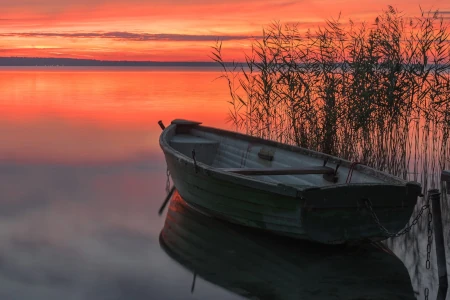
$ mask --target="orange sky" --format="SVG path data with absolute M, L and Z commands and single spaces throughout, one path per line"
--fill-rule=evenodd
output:
M 354 21 L 373 20 L 374 16 L 388 5 L 392 5 L 406 14 L 413 16 L 418 14 L 420 5 L 425 11 L 438 9 L 450 17 L 450 2 L 446 0 L 400 0 L 395 2 L 384 0 L 256 0 L 229 0 L 225 1 L 203 0 L 63 0 L 0 0 L 0 56 L 57 57 L 90 58 L 94 59 L 117 60 L 192 61 L 209 61 L 210 48 L 218 37 L 224 38 L 225 59 L 241 59 L 243 50 L 248 49 L 250 42 L 248 37 L 260 35 L 263 27 L 273 21 L 290 22 L 299 22 L 306 27 L 313 27 L 322 23 L 324 19 L 338 16 L 340 11 L 344 20 L 353 19 Z

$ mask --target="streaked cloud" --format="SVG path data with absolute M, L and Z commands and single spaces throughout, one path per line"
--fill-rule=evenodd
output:
M 256 37 L 249 35 L 200 35 L 178 34 L 170 34 L 164 33 L 158 34 L 123 32 L 21 32 L 19 33 L 2 33 L 0 36 L 7 37 L 20 37 L 25 38 L 29 37 L 46 38 L 56 37 L 71 38 L 98 38 L 133 41 L 215 41 L 219 39 L 223 41 L 236 40 L 244 40 Z
M 440 17 L 446 20 L 450 20 L 450 11 L 440 11 L 438 12 L 440 16 Z
M 339 1 L 319 0 L 191 0 L 42 0 L 0 0 L 2 11 L 0 15 L 0 49 L 17 49 L 16 53 L 12 50 L 2 51 L 3 55 L 51 56 L 86 57 L 117 60 L 122 58 L 144 60 L 207 60 L 211 47 L 218 38 L 224 41 L 224 51 L 230 53 L 230 58 L 238 60 L 243 58 L 242 51 L 249 48 L 250 37 L 259 37 L 264 27 L 276 20 L 284 24 L 299 23 L 299 31 L 313 30 L 324 24 L 325 20 L 341 16 L 340 20 L 345 24 L 350 19 L 356 22 L 373 22 L 376 16 L 392 4 L 392 0 L 343 0 Z M 413 3 L 409 0 L 399 0 L 393 5 L 406 16 L 417 16 L 420 12 L 420 6 L 425 12 L 439 10 L 441 16 L 446 20 L 450 19 L 450 6 L 447 0 L 432 0 Z

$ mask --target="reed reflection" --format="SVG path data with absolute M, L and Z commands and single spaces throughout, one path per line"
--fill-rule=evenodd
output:
M 247 298 L 272 299 L 328 299 L 332 298 L 357 299 L 415 299 L 408 273 L 402 262 L 381 244 L 376 244 L 355 248 L 350 248 L 339 246 L 326 246 L 269 235 L 224 223 L 199 213 L 186 204 L 175 190 L 169 206 L 164 226 L 160 235 L 160 245 L 167 254 L 190 271 L 196 276 Z

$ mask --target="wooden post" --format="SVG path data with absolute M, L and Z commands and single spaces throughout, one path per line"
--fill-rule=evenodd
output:
M 447 194 L 450 194 L 450 170 L 444 171 L 446 170 L 442 171 L 441 176 L 441 181 L 446 182 L 446 186 Z
M 444 242 L 443 229 L 440 200 L 441 198 L 440 190 L 434 189 L 428 191 L 428 195 L 430 198 L 433 217 L 433 227 L 437 260 L 438 271 L 439 285 L 437 300 L 445 300 L 447 294 L 448 284 L 446 264 L 446 258 Z

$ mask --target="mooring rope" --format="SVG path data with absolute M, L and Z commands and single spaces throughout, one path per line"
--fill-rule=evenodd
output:
M 352 176 L 354 168 L 355 170 L 356 165 L 361 164 L 360 162 L 352 162 L 352 163 L 350 167 L 348 175 L 346 181 L 346 183 L 350 183 Z

